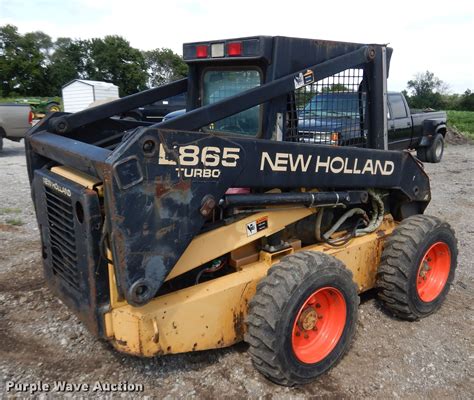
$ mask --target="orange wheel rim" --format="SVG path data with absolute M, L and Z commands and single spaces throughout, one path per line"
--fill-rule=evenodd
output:
M 309 296 L 298 312 L 293 325 L 292 336 L 292 345 L 293 351 L 300 362 L 311 364 L 319 362 L 325 358 L 335 348 L 341 337 L 345 327 L 347 314 L 346 307 L 346 301 L 342 293 L 337 289 L 333 287 L 325 287 L 319 289 Z
M 447 244 L 443 242 L 437 242 L 428 249 L 423 258 L 418 269 L 416 287 L 419 298 L 424 302 L 430 302 L 436 299 L 444 289 L 449 276 L 451 265 L 451 253 Z

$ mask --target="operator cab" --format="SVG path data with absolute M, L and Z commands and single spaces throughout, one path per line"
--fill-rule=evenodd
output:
M 369 90 L 367 65 L 362 65 L 355 68 L 350 68 L 325 79 L 319 80 L 308 70 L 307 74 L 295 75 L 294 90 L 269 101 L 210 124 L 201 128 L 205 132 L 215 131 L 217 133 L 244 135 L 268 139 L 318 144 L 367 146 L 369 112 L 368 95 Z M 192 110 L 214 103 L 276 80 L 309 65 L 315 65 L 360 47 L 362 44 L 334 42 L 296 38 L 257 36 L 245 38 L 189 43 L 183 45 L 183 58 L 189 67 L 187 111 Z

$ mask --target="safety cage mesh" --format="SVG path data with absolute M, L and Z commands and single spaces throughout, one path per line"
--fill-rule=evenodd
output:
M 367 93 L 364 77 L 364 69 L 348 69 L 324 79 L 299 88 L 288 94 L 288 99 L 285 135 L 284 140 L 289 141 L 319 144 L 366 147 L 367 129 Z

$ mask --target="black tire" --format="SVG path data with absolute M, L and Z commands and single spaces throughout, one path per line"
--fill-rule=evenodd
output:
M 432 163 L 439 163 L 441 160 L 444 153 L 444 146 L 445 144 L 443 134 L 437 133 L 431 144 L 427 149 L 426 147 L 426 161 Z
M 55 102 L 51 102 L 46 105 L 46 109 L 47 113 L 53 112 L 57 112 L 61 111 L 61 108 L 59 103 Z
M 3 138 L 4 137 L 0 136 L 0 152 L 2 152 L 3 148 Z
M 427 148 L 425 147 L 418 147 L 416 150 L 417 154 L 417 158 L 421 161 L 423 162 L 427 162 L 427 158 L 426 153 Z
M 349 348 L 355 332 L 359 299 L 356 286 L 352 278 L 352 274 L 341 261 L 323 253 L 304 251 L 283 258 L 279 263 L 270 268 L 267 276 L 258 284 L 256 294 L 250 302 L 247 333 L 244 340 L 250 344 L 249 352 L 256 369 L 269 379 L 278 384 L 288 386 L 308 383 L 334 366 L 345 354 Z M 295 353 L 292 340 L 296 326 L 301 320 L 303 307 L 311 308 L 311 304 L 305 302 L 319 290 L 336 290 L 338 296 L 343 296 L 344 302 L 339 303 L 339 307 L 345 307 L 345 318 L 340 326 L 341 332 L 337 342 L 327 349 L 329 353 L 318 362 L 308 363 L 300 361 Z M 322 315 L 315 313 L 314 326 L 311 331 L 318 331 L 317 324 Z M 306 337 L 311 328 L 305 328 L 304 335 Z M 316 303 L 314 311 L 320 305 Z M 298 322 L 295 319 L 300 316 Z
M 386 240 L 377 276 L 377 283 L 378 297 L 385 308 L 399 318 L 407 320 L 416 320 L 428 316 L 437 310 L 443 302 L 449 290 L 454 277 L 457 261 L 457 241 L 453 230 L 449 224 L 433 216 L 421 215 L 416 215 L 403 220 Z M 440 291 L 433 299 L 422 299 L 424 293 L 419 291 L 418 286 L 426 277 L 421 264 L 432 260 L 426 258 L 435 246 L 449 249 L 450 258 L 446 265 L 446 281 L 442 280 L 435 292 Z M 446 246 L 436 244 L 443 242 Z

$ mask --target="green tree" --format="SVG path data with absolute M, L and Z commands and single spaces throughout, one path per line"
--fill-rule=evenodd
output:
M 459 103 L 459 109 L 465 111 L 474 111 L 474 93 L 469 89 L 467 89 L 461 97 Z
M 412 94 L 409 99 L 410 106 L 416 108 L 443 108 L 446 104 L 443 96 L 448 92 L 448 86 L 443 81 L 438 78 L 430 70 L 425 72 L 416 74 L 414 79 L 407 82 L 407 86 L 411 93 Z
M 341 83 L 337 83 L 335 84 L 330 85 L 332 86 L 323 87 L 322 90 L 323 94 L 325 92 L 350 92 L 351 90 L 343 84 Z
M 54 44 L 53 48 L 53 52 L 50 57 L 50 64 L 48 67 L 48 74 L 52 88 L 50 95 L 61 95 L 61 89 L 63 85 L 74 79 L 82 78 L 84 79 L 88 78 L 86 70 L 86 66 L 91 63 L 88 52 L 88 42 L 80 40 L 73 40 L 69 38 L 58 38 Z
M 86 44 L 87 52 L 87 58 L 85 68 L 85 72 L 89 79 L 105 81 L 111 82 L 119 86 L 120 94 L 122 96 L 135 93 L 146 88 L 147 75 L 145 62 L 142 53 L 137 49 L 131 47 L 128 41 L 119 36 L 107 36 L 103 39 L 93 39 Z
M 157 49 L 143 52 L 148 75 L 148 87 L 155 87 L 186 77 L 188 73 L 188 68 L 180 56 L 172 51 L 171 49 L 165 48 Z
M 21 95 L 47 95 L 50 89 L 50 84 L 47 75 L 47 54 L 51 45 L 51 38 L 47 35 L 41 32 L 34 32 L 23 35 L 19 34 L 17 28 L 11 25 L 0 27 L 0 75 L 2 92 L 2 96 Z

